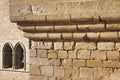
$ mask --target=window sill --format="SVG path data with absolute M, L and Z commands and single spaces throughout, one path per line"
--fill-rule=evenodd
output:
M 18 72 L 22 72 L 29 73 L 29 71 L 23 69 L 19 69 L 7 68 L 2 68 L 4 69 L 0 69 L 0 71 L 7 71 Z

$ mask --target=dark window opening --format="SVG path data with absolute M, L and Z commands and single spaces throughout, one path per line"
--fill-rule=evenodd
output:
M 12 47 L 10 46 L 11 44 L 10 43 L 6 43 L 3 48 L 3 68 L 12 68 Z
M 25 64 L 25 55 L 24 51 L 25 53 L 23 46 L 22 48 L 21 44 L 17 43 L 15 47 L 15 53 L 14 60 L 15 58 L 14 63 L 15 69 L 17 69 L 24 68 Z

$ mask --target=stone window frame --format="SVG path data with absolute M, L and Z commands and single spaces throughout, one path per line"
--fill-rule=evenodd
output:
M 26 70 L 26 50 L 24 44 L 20 42 L 16 43 L 14 47 L 13 46 L 10 42 L 8 42 L 4 44 L 2 52 L 2 69 L 5 70 L 9 70 L 22 71 Z M 23 56 L 23 59 L 24 57 L 23 62 L 24 66 L 19 68 L 15 68 L 15 60 L 16 62 L 15 57 L 16 51 L 15 50 L 18 45 L 20 45 L 23 50 L 23 54 L 22 52 Z M 12 66 L 7 68 L 4 67 L 5 61 L 5 55 L 4 57 L 5 53 L 5 48 L 8 44 L 12 50 L 12 58 L 11 56 L 12 60 Z

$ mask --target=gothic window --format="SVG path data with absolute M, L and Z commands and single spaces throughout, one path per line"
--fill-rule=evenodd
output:
M 22 43 L 17 43 L 14 48 L 14 53 L 15 51 L 14 56 L 14 68 L 17 69 L 24 68 L 25 70 L 25 55 L 26 57 L 25 53 L 25 49 Z
M 3 68 L 12 68 L 12 55 L 13 49 L 11 48 L 13 48 L 11 43 L 6 43 L 3 48 Z

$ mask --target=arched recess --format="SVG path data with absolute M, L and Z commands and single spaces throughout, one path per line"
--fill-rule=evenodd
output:
M 2 52 L 3 56 L 2 59 L 3 57 L 3 68 L 12 68 L 12 59 L 13 53 L 12 55 L 13 51 L 13 47 L 11 43 L 9 42 L 5 44 L 3 48 L 3 54 Z
M 20 69 L 24 68 L 25 70 L 26 62 L 26 51 L 24 45 L 20 42 L 19 42 L 15 45 L 14 50 L 14 68 L 16 69 Z

